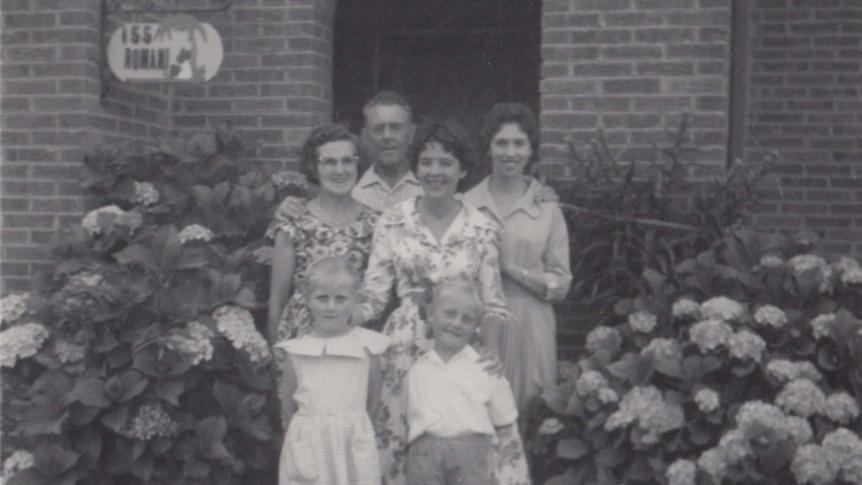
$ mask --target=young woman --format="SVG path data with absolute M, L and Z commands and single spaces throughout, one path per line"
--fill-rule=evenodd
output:
M 514 315 L 513 322 L 504 329 L 501 351 L 506 376 L 513 388 L 522 422 L 526 415 L 526 404 L 530 398 L 541 395 L 542 390 L 556 383 L 556 321 L 551 302 L 563 299 L 568 292 L 572 278 L 569 263 L 568 232 L 562 212 L 555 202 L 539 202 L 536 193 L 542 189 L 540 183 L 525 174 L 526 167 L 536 159 L 538 138 L 536 118 L 526 105 L 515 103 L 502 103 L 494 106 L 485 118 L 482 134 L 485 148 L 492 165 L 492 174 L 463 196 L 465 201 L 505 227 L 501 249 L 502 284 L 507 304 Z
M 294 291 L 304 278 L 307 267 L 315 260 L 328 256 L 336 256 L 346 259 L 360 274 L 364 273 L 368 258 L 374 225 L 377 219 L 377 213 L 353 199 L 351 192 L 357 180 L 360 162 L 357 138 L 342 125 L 323 125 L 313 129 L 305 140 L 301 153 L 300 168 L 309 179 L 321 187 L 318 196 L 306 202 L 305 212 L 297 218 L 282 218 L 277 216 L 268 234 L 275 239 L 267 329 L 270 342 L 275 343 L 304 334 L 311 328 L 311 320 L 302 291 Z

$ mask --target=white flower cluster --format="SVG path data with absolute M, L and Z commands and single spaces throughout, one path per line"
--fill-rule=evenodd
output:
M 2 483 L 3 483 L 17 473 L 25 469 L 30 468 L 34 465 L 34 456 L 29 451 L 23 450 L 15 450 L 3 463 L 3 478 Z
M 0 323 L 5 324 L 9 324 L 14 322 L 23 315 L 27 310 L 27 294 L 11 294 L 0 299 Z
M 805 378 L 814 381 L 820 380 L 822 376 L 815 366 L 811 363 L 807 361 L 800 361 L 794 362 L 783 359 L 773 359 L 766 365 L 766 374 L 771 377 L 781 384 L 801 378 Z
M 761 257 L 759 263 L 760 267 L 771 268 L 779 267 L 784 265 L 784 261 L 781 257 L 774 254 L 767 254 L 762 256 Z
M 766 343 L 759 335 L 747 329 L 743 329 L 730 336 L 727 342 L 727 345 L 730 355 L 741 360 L 752 360 L 759 363 L 766 348 Z
M 552 435 L 557 433 L 561 431 L 564 427 L 563 423 L 559 419 L 552 417 L 544 420 L 540 426 L 538 430 L 538 435 Z
M 266 265 L 271 265 L 274 254 L 274 246 L 263 246 L 256 249 L 251 253 L 253 260 L 259 264 Z
M 797 449 L 791 465 L 791 470 L 794 474 L 798 483 L 803 484 L 809 483 L 817 485 L 825 485 L 834 483 L 838 480 L 856 484 L 862 483 L 862 440 L 851 431 L 845 428 L 839 428 L 825 435 L 821 445 L 813 444 L 808 444 Z
M 81 360 L 85 357 L 85 348 L 82 346 L 74 343 L 61 340 L 56 340 L 54 343 L 54 352 L 59 360 L 64 364 L 77 362 Z
M 173 436 L 177 431 L 178 427 L 161 405 L 157 403 L 148 403 L 141 406 L 138 411 L 131 424 L 122 431 L 124 435 L 132 439 L 143 441 L 147 441 L 155 437 L 166 436 Z
M 605 377 L 599 372 L 592 370 L 585 370 L 578 378 L 575 384 L 575 389 L 579 396 L 584 396 L 584 397 L 597 394 L 600 389 L 608 387 L 609 384 Z
M 271 355 L 266 341 L 260 334 L 255 327 L 252 315 L 246 309 L 229 305 L 225 305 L 216 309 L 212 316 L 216 320 L 218 329 L 231 343 L 236 349 L 244 351 L 248 354 L 251 361 L 255 363 L 265 363 L 270 359 Z
M 734 300 L 723 296 L 719 296 L 710 299 L 704 302 L 700 306 L 700 313 L 701 317 L 708 320 L 711 319 L 727 321 L 732 321 L 737 319 L 744 315 L 745 309 L 741 304 Z
M 192 241 L 197 241 L 208 242 L 212 240 L 214 234 L 210 229 L 198 224 L 192 224 L 183 228 L 179 233 L 178 237 L 181 244 L 185 244 Z
M 839 424 L 846 425 L 859 416 L 860 412 L 859 404 L 853 396 L 845 392 L 832 393 L 826 400 L 825 407 L 825 415 L 833 421 Z
M 628 323 L 633 330 L 642 333 L 649 333 L 653 330 L 657 323 L 657 317 L 649 311 L 639 311 L 628 315 Z
M 733 334 L 733 330 L 728 324 L 721 320 L 713 319 L 701 321 L 689 328 L 689 339 L 698 346 L 702 353 L 706 353 L 714 350 L 721 346 L 726 345 Z
M 306 177 L 297 171 L 285 170 L 272 175 L 271 179 L 273 183 L 277 188 L 282 189 L 290 188 L 302 191 L 307 190 L 309 185 Z
M 202 362 L 209 361 L 212 357 L 214 349 L 211 340 L 215 336 L 210 328 L 196 321 L 191 321 L 180 332 L 176 332 L 170 335 L 166 341 L 166 346 L 172 350 L 179 352 L 190 359 L 193 365 L 197 365 Z
M 586 349 L 591 353 L 594 353 L 600 350 L 609 350 L 618 348 L 621 342 L 621 338 L 618 331 L 613 328 L 605 326 L 597 326 L 587 334 L 585 344 Z
M 672 315 L 675 317 L 690 317 L 696 319 L 700 317 L 700 305 L 693 300 L 686 298 L 679 298 L 672 306 Z
M 843 256 L 832 266 L 840 276 L 842 282 L 846 285 L 858 285 L 862 284 L 862 267 L 858 261 L 850 257 Z
M 684 459 L 678 459 L 668 467 L 666 471 L 666 477 L 668 481 L 668 485 L 696 485 L 696 479 L 697 467 L 694 462 Z
M 662 433 L 681 428 L 684 423 L 684 411 L 680 405 L 666 400 L 662 397 L 660 390 L 653 386 L 635 386 L 623 398 L 617 411 L 610 415 L 604 425 L 605 430 L 610 431 L 626 427 L 636 421 L 638 428 L 642 433 L 639 441 L 643 444 L 654 444 L 658 442 Z
M 797 416 L 808 417 L 813 415 L 825 413 L 826 407 L 826 397 L 817 385 L 809 379 L 802 378 L 788 382 L 775 398 L 775 403 L 786 412 Z
M 48 331 L 43 325 L 36 323 L 27 323 L 22 325 L 11 327 L 0 332 L 0 367 L 14 367 L 19 359 L 23 359 L 31 357 L 37 353 L 49 335 Z
M 699 410 L 704 413 L 710 413 L 718 409 L 720 402 L 719 395 L 713 389 L 705 388 L 700 390 L 694 395 L 694 400 L 697 405 Z
M 812 329 L 812 333 L 816 340 L 824 337 L 828 337 L 831 333 L 830 326 L 836 321 L 836 315 L 833 313 L 826 313 L 817 316 L 809 322 Z
M 134 181 L 134 188 L 135 194 L 134 201 L 143 205 L 148 206 L 156 204 L 159 200 L 160 195 L 157 189 L 149 182 L 140 182 Z
M 654 338 L 640 352 L 641 356 L 658 360 L 670 360 L 681 361 L 683 356 L 682 350 L 679 344 L 675 339 L 663 338 Z
M 99 220 L 101 216 L 106 215 L 113 220 L 114 224 L 128 227 L 134 230 L 142 224 L 142 217 L 137 212 L 127 212 L 115 205 L 109 205 L 91 211 L 83 217 L 81 224 L 92 236 L 101 233 L 101 228 L 99 224 Z
M 778 307 L 771 305 L 763 305 L 755 312 L 754 319 L 755 322 L 761 325 L 769 325 L 775 328 L 782 328 L 788 321 L 786 314 Z
M 788 261 L 787 265 L 796 276 L 800 276 L 809 271 L 816 270 L 819 280 L 818 291 L 822 293 L 828 292 L 831 288 L 831 280 L 833 273 L 832 269 L 823 258 L 810 254 L 796 255 Z

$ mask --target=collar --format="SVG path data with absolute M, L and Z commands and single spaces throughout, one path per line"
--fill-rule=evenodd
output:
M 485 208 L 502 220 L 504 216 L 498 212 L 497 208 L 490 193 L 489 184 L 490 176 L 484 179 L 472 189 L 470 190 L 465 198 L 471 204 L 480 209 Z M 506 217 L 518 211 L 522 211 L 533 219 L 537 219 L 541 214 L 541 209 L 539 204 L 535 202 L 536 193 L 542 188 L 541 184 L 534 178 L 530 177 L 527 189 L 523 196 L 520 198 L 511 211 Z
M 428 360 L 436 364 L 445 366 L 452 365 L 461 360 L 465 360 L 471 363 L 474 363 L 478 361 L 480 357 L 477 351 L 469 345 L 464 345 L 466 346 L 453 356 L 448 362 L 444 362 L 437 352 L 433 348 L 418 359 L 418 361 L 424 360 Z
M 358 182 L 357 185 L 363 188 L 366 188 L 376 184 L 380 184 L 392 190 L 396 189 L 399 185 L 410 183 L 410 184 L 419 185 L 419 183 L 412 170 L 408 170 L 404 176 L 395 184 L 395 186 L 390 188 L 388 184 L 377 174 L 373 165 L 368 168 Z
M 421 224 L 417 204 L 418 195 L 395 206 L 385 210 L 380 219 L 380 223 L 386 225 L 394 225 L 411 223 L 416 224 Z M 474 206 L 459 198 L 462 207 L 452 224 L 461 224 L 484 230 L 489 230 L 498 233 L 502 230 L 501 226 Z

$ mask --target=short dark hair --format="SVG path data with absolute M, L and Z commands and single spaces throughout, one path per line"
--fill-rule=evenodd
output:
M 356 149 L 357 154 L 360 158 L 358 173 L 362 173 L 364 166 L 364 162 L 358 139 L 346 126 L 339 124 L 325 124 L 314 127 L 308 134 L 301 148 L 300 161 L 300 171 L 312 182 L 316 184 L 320 183 L 318 175 L 318 155 L 317 151 L 319 147 L 325 144 L 336 141 L 348 141 L 352 143 Z
M 372 108 L 376 106 L 398 106 L 404 109 L 407 113 L 409 119 L 412 123 L 413 117 L 413 113 L 412 108 L 403 95 L 391 90 L 381 90 L 369 99 L 363 107 L 363 115 Z
M 538 157 L 539 133 L 537 120 L 535 115 L 529 107 L 522 103 L 499 103 L 494 105 L 484 118 L 481 134 L 483 146 L 485 153 L 489 149 L 491 142 L 496 135 L 502 125 L 508 123 L 516 123 L 527 136 L 531 146 L 532 155 L 529 162 L 534 162 Z
M 423 124 L 418 128 L 408 155 L 411 169 L 416 172 L 420 155 L 430 143 L 438 143 L 447 152 L 452 154 L 458 161 L 461 169 L 469 175 L 476 167 L 475 151 L 469 135 L 460 124 L 453 119 L 449 118 L 439 121 L 429 121 Z M 461 184 L 469 177 L 465 177 L 458 183 L 458 190 L 462 190 Z

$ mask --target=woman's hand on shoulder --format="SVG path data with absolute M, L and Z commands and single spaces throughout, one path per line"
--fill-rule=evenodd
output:
M 307 209 L 304 200 L 299 198 L 288 196 L 282 202 L 277 209 L 275 217 L 276 219 L 287 220 L 300 218 L 306 213 Z
M 534 203 L 539 204 L 545 202 L 553 202 L 555 203 L 560 201 L 560 198 L 556 191 L 549 185 L 542 185 L 539 189 L 535 194 L 534 199 Z
M 495 348 L 477 344 L 472 345 L 479 355 L 478 363 L 483 365 L 483 370 L 493 377 L 504 377 L 504 368 L 503 363 L 499 356 L 499 352 Z

